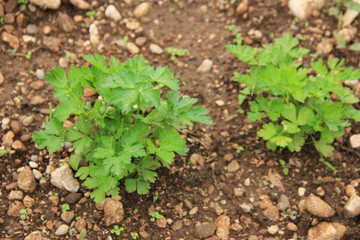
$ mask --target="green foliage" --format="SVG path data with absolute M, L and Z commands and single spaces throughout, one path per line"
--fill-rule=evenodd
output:
M 343 15 L 342 8 L 344 7 L 355 11 L 360 12 L 360 4 L 355 1 L 351 0 L 331 0 L 330 3 L 331 7 L 329 8 L 328 13 L 330 16 L 334 16 L 337 18 L 338 22 L 338 29 L 340 30 L 343 19 Z
M 333 35 L 337 43 L 336 48 L 339 49 L 345 49 L 346 47 L 346 42 L 342 35 L 336 31 L 335 32 L 334 30 Z M 360 51 L 360 43 L 358 42 L 356 43 L 350 44 L 348 47 L 349 50 L 354 51 Z
M 130 234 L 133 239 L 136 240 L 138 237 L 139 236 L 138 233 L 134 232 L 131 232 Z
M 3 156 L 9 153 L 10 151 L 10 149 L 0 149 L 0 156 Z
M 167 47 L 165 50 L 171 55 L 171 58 L 169 58 L 173 61 L 175 61 L 177 56 L 183 56 L 189 52 L 188 49 L 179 49 L 171 47 Z
M 151 217 L 150 221 L 154 222 L 155 221 L 158 219 L 160 219 L 164 216 L 157 212 L 150 212 L 149 214 Z
M 103 55 L 88 55 L 83 58 L 91 64 L 92 68 L 83 66 L 79 69 L 71 66 L 67 76 L 63 68 L 55 67 L 50 74 L 46 74 L 46 81 L 55 87 L 53 95 L 60 100 L 52 116 L 48 120 L 44 129 L 33 134 L 32 138 L 40 149 L 47 148 L 49 152 L 54 152 L 63 146 L 64 141 L 72 143 L 75 150 L 70 159 L 70 166 L 77 171 L 76 176 L 83 180 L 86 187 L 94 190 L 90 195 L 99 203 L 108 195 L 117 195 L 119 191 L 119 181 L 123 181 L 128 192 L 136 192 L 140 194 L 147 194 L 151 184 L 156 180 L 157 175 L 156 170 L 162 166 L 169 168 L 174 161 L 175 153 L 184 156 L 188 150 L 185 140 L 180 137 L 178 130 L 190 126 L 195 122 L 211 125 L 212 121 L 206 115 L 208 111 L 201 106 L 192 107 L 198 100 L 187 97 L 180 98 L 178 91 L 179 87 L 178 81 L 167 67 L 152 68 L 146 60 L 141 56 L 128 60 L 122 64 L 112 56 L 108 66 Z M 83 87 L 95 90 L 102 97 L 94 103 L 83 101 Z M 76 115 L 74 126 L 65 128 L 63 122 L 72 115 Z M 84 158 L 89 165 L 79 167 L 79 163 Z
M 241 146 L 237 147 L 237 148 L 236 152 L 239 153 L 245 149 Z
M 19 211 L 20 215 L 20 219 L 25 221 L 26 219 L 27 221 L 27 210 L 23 209 L 22 209 Z
M 351 104 L 358 102 L 358 99 L 349 88 L 344 88 L 341 83 L 346 80 L 358 79 L 360 75 L 359 69 L 354 70 L 352 67 L 344 68 L 344 60 L 334 59 L 328 60 L 325 65 L 321 59 L 311 62 L 311 67 L 318 74 L 308 75 L 309 69 L 303 66 L 299 59 L 306 55 L 309 51 L 303 48 L 297 48 L 299 41 L 287 33 L 283 37 L 276 39 L 274 44 L 263 45 L 260 50 L 256 50 L 249 46 L 243 45 L 228 45 L 227 49 L 251 67 L 250 74 L 242 75 L 235 73 L 235 80 L 246 84 L 246 88 L 240 91 L 239 100 L 240 105 L 248 95 L 255 95 L 255 100 L 250 102 L 250 110 L 247 117 L 253 122 L 261 119 L 266 116 L 269 121 L 258 131 L 258 135 L 267 141 L 266 146 L 271 150 L 287 148 L 291 151 L 300 151 L 305 142 L 310 139 L 322 157 L 330 156 L 334 148 L 330 145 L 334 139 L 344 135 L 344 128 L 350 125 L 349 119 L 360 121 L 360 111 L 353 108 Z M 339 100 L 332 100 L 331 94 L 337 95 Z
M 4 18 L 2 16 L 0 19 L 0 24 L 4 24 Z
M 88 11 L 84 14 L 87 16 L 91 18 L 93 18 L 95 16 L 96 12 L 97 11 L 92 10 L 94 11 Z
M 29 60 L 31 59 L 32 55 L 32 51 L 27 51 L 26 55 L 25 56 L 26 59 Z
M 70 59 L 75 59 L 76 58 L 76 54 L 71 52 L 66 52 L 66 57 L 68 57 Z
M 116 234 L 118 237 L 120 235 L 123 230 L 124 232 L 124 228 L 122 227 L 117 226 L 119 225 L 115 225 L 111 231 L 111 233 Z
M 66 212 L 66 211 L 70 210 L 70 208 L 69 204 L 63 204 L 62 207 L 62 212 Z
M 17 0 L 17 3 L 20 4 L 25 4 L 25 0 Z

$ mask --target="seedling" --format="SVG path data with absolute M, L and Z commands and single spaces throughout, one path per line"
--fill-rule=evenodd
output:
M 76 54 L 71 52 L 66 52 L 66 57 L 68 57 L 70 59 L 75 59 L 76 58 Z
M 0 19 L 0 24 L 3 24 L 4 22 L 4 18 L 2 16 Z
M 134 209 L 133 211 L 133 215 L 136 215 L 138 213 L 138 209 Z
M 235 73 L 234 80 L 245 83 L 247 87 L 240 91 L 239 101 L 241 105 L 248 95 L 254 96 L 255 100 L 250 102 L 250 110 L 246 116 L 253 122 L 266 117 L 267 123 L 256 133 L 265 140 L 268 148 L 273 150 L 286 148 L 293 152 L 299 152 L 307 140 L 313 143 L 320 155 L 320 159 L 332 155 L 334 148 L 330 145 L 335 139 L 344 135 L 344 128 L 350 126 L 350 119 L 360 122 L 360 111 L 353 108 L 352 104 L 360 101 L 349 88 L 343 87 L 342 82 L 346 80 L 356 79 L 360 78 L 360 69 L 347 68 L 343 66 L 345 61 L 335 58 L 328 60 L 326 65 L 321 59 L 309 63 L 317 75 L 308 75 L 309 69 L 298 60 L 310 51 L 303 48 L 296 48 L 299 42 L 296 38 L 292 38 L 290 34 L 285 34 L 283 37 L 276 39 L 274 44 L 263 45 L 262 49 L 256 50 L 249 46 L 243 45 L 228 45 L 227 49 L 251 67 L 250 74 L 242 75 Z M 338 100 L 332 100 L 331 94 L 338 95 Z
M 175 8 L 169 8 L 169 12 L 171 13 L 175 12 Z
M 76 221 L 81 219 L 81 216 L 77 216 L 75 219 Z
M 0 156 L 3 156 L 9 153 L 10 151 L 10 149 L 0 149 Z
M 334 16 L 337 18 L 338 22 L 338 30 L 340 30 L 343 18 L 343 13 L 341 9 L 343 7 L 354 10 L 360 12 L 360 4 L 352 0 L 332 0 L 332 6 L 329 8 L 328 13 L 330 16 Z
M 236 152 L 239 153 L 245 149 L 241 146 L 237 147 L 237 148 Z
M 89 11 L 85 13 L 85 15 L 91 18 L 93 18 L 95 16 L 96 12 L 97 11 Z
M 175 61 L 177 56 L 183 56 L 189 52 L 188 49 L 179 49 L 171 47 L 167 47 L 165 50 L 170 54 L 171 54 L 171 58 L 169 58 L 173 61 Z
M 28 51 L 26 55 L 25 56 L 26 59 L 29 60 L 31 59 L 32 55 L 32 51 Z
M 127 36 L 124 36 L 121 40 L 122 42 L 127 43 L 129 40 L 129 36 L 125 35 Z
M 80 26 L 83 28 L 89 28 L 90 26 L 90 25 L 85 23 L 81 23 Z
M 117 226 L 119 225 L 115 225 L 111 231 L 111 233 L 116 234 L 118 237 L 120 235 L 123 230 L 124 232 L 124 228 L 122 227 Z
M 235 31 L 236 27 L 236 26 L 237 25 L 233 24 L 228 26 L 228 30 L 232 33 Z
M 152 217 L 152 218 L 149 220 L 153 222 L 157 220 L 158 219 L 160 219 L 164 216 L 157 212 L 152 212 L 148 214 Z
M 335 38 L 337 43 L 336 48 L 339 49 L 343 49 L 347 48 L 346 46 L 346 42 L 342 35 L 340 34 L 336 31 L 334 31 L 333 34 L 334 38 Z M 348 47 L 349 50 L 354 51 L 360 51 L 360 43 L 358 42 L 356 43 L 350 44 Z
M 20 4 L 25 4 L 25 0 L 17 0 L 17 3 Z
M 27 210 L 23 209 L 22 208 L 19 212 L 20 214 L 20 219 L 24 221 L 27 219 Z
M 133 239 L 136 240 L 138 237 L 139 236 L 138 233 L 134 232 L 131 232 L 130 234 Z
M 159 194 L 158 196 L 158 191 L 155 191 L 153 195 L 153 201 L 154 203 L 158 200 Z
M 62 212 L 66 212 L 66 211 L 70 210 L 70 208 L 69 204 L 63 204 L 62 207 Z
M 46 74 L 46 81 L 55 86 L 54 97 L 59 98 L 59 104 L 44 129 L 33 134 L 33 139 L 40 149 L 47 148 L 50 154 L 63 147 L 64 141 L 71 143 L 75 150 L 69 161 L 71 167 L 77 171 L 76 176 L 83 180 L 86 187 L 94 190 L 91 195 L 97 203 L 103 201 L 106 195 L 116 196 L 119 192 L 119 181 L 123 182 L 128 192 L 136 192 L 140 194 L 148 194 L 151 183 L 155 182 L 157 175 L 156 170 L 162 166 L 169 168 L 174 161 L 175 153 L 184 156 L 188 151 L 185 141 L 177 131 L 195 123 L 213 124 L 209 117 L 205 115 L 209 112 L 201 106 L 192 107 L 198 100 L 188 97 L 180 99 L 178 81 L 167 67 L 152 68 L 142 55 L 121 64 L 116 58 L 112 57 L 108 66 L 103 55 L 88 55 L 83 58 L 91 64 L 92 68 L 83 66 L 79 69 L 71 66 L 67 77 L 63 68 L 55 67 L 50 74 Z M 86 102 L 82 99 L 84 86 L 94 90 L 102 97 L 94 103 Z M 73 115 L 78 117 L 73 126 L 65 127 L 63 122 Z M 79 167 L 81 159 L 87 160 L 88 165 Z M 166 86 L 169 90 L 162 89 Z

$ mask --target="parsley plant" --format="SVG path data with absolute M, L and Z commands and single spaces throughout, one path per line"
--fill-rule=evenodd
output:
M 344 61 L 336 58 L 328 60 L 326 64 L 320 59 L 310 64 L 316 75 L 309 74 L 309 68 L 303 65 L 300 59 L 309 52 L 309 50 L 295 47 L 300 43 L 296 38 L 292 38 L 290 34 L 285 34 L 283 37 L 276 39 L 274 44 L 263 45 L 260 50 L 256 50 L 249 46 L 239 44 L 235 45 L 227 45 L 227 49 L 240 60 L 248 64 L 251 69 L 250 74 L 240 75 L 235 72 L 234 80 L 247 84 L 245 88 L 240 91 L 239 100 L 240 105 L 249 94 L 256 97 L 250 103 L 250 110 L 247 117 L 253 122 L 261 119 L 267 115 L 269 122 L 264 124 L 257 134 L 267 141 L 266 146 L 272 150 L 278 148 L 287 148 L 291 151 L 300 151 L 305 142 L 310 139 L 319 153 L 322 159 L 332 154 L 334 148 L 330 145 L 335 139 L 344 135 L 344 128 L 350 125 L 350 119 L 360 122 L 360 111 L 355 109 L 351 104 L 359 102 L 359 100 L 350 89 L 342 85 L 342 81 L 360 78 L 360 69 L 344 68 Z M 338 96 L 337 100 L 332 99 L 331 94 Z
M 55 87 L 53 96 L 59 99 L 60 103 L 46 124 L 45 129 L 34 133 L 32 137 L 39 149 L 47 148 L 50 153 L 55 152 L 63 146 L 64 141 L 72 143 L 75 150 L 74 154 L 70 157 L 70 166 L 77 171 L 76 176 L 83 180 L 86 187 L 94 190 L 90 195 L 99 203 L 108 195 L 119 195 L 119 181 L 123 179 L 127 192 L 137 191 L 138 194 L 148 194 L 151 183 L 155 181 L 157 176 L 156 169 L 162 166 L 169 168 L 174 161 L 175 153 L 184 156 L 188 151 L 185 140 L 179 136 L 178 130 L 198 122 L 208 125 L 212 124 L 207 110 L 202 106 L 192 107 L 198 100 L 188 97 L 180 98 L 178 81 L 167 67 L 152 68 L 144 58 L 140 56 L 122 63 L 112 56 L 108 66 L 103 55 L 88 55 L 83 58 L 91 64 L 92 68 L 84 66 L 78 69 L 72 65 L 67 75 L 61 67 L 55 67 L 50 74 L 46 74 L 46 81 Z M 83 87 L 95 90 L 100 96 L 95 103 L 87 102 L 83 99 Z M 69 119 L 71 115 L 76 115 L 74 126 L 64 127 L 63 122 Z M 78 167 L 82 158 L 88 162 L 87 166 Z

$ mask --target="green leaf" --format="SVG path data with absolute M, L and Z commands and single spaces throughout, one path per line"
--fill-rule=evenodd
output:
M 101 55 L 97 54 L 93 55 L 84 55 L 83 57 L 85 60 L 104 73 L 108 73 L 108 68 L 105 59 L 105 57 Z
M 344 4 L 344 6 L 350 9 L 355 11 L 360 12 L 360 4 L 358 2 L 354 1 L 345 1 Z
M 138 179 L 137 184 L 137 193 L 141 195 L 147 194 L 148 193 L 150 188 L 150 184 L 146 182 L 142 181 L 139 181 Z
M 350 50 L 355 51 L 360 51 L 360 43 L 354 43 L 355 44 L 351 44 L 349 47 Z
M 137 187 L 136 186 L 136 179 L 131 179 L 129 178 L 125 180 L 125 183 L 126 191 L 130 193 L 135 192 Z
M 337 48 L 345 48 L 346 44 L 345 40 L 342 36 L 342 35 L 335 31 L 334 30 L 333 34 L 336 40 L 337 44 Z
M 85 115 L 81 115 L 78 117 L 78 121 L 75 122 L 75 125 L 78 130 L 85 134 L 88 134 L 93 125 L 92 125 L 91 121 L 84 116 Z
M 168 87 L 172 90 L 178 90 L 179 88 L 178 79 L 174 79 L 173 77 L 173 73 L 166 67 L 162 67 L 160 66 L 156 68 L 156 70 L 149 76 L 151 77 L 153 82 L 157 82 L 164 85 Z
M 77 154 L 73 154 L 72 156 L 71 154 L 70 160 L 69 162 L 71 167 L 75 170 L 78 170 L 79 164 L 81 160 L 82 156 L 83 155 Z
M 268 140 L 272 138 L 273 136 L 277 134 L 277 131 L 274 125 L 272 124 L 274 123 L 266 123 L 268 124 L 264 124 L 262 129 L 257 132 L 257 135 L 261 137 L 266 140 Z
M 70 142 L 72 142 L 78 140 L 83 137 L 84 137 L 84 134 L 78 131 L 73 128 L 69 127 L 71 128 L 67 128 L 65 136 L 65 141 Z
M 56 87 L 62 88 L 66 87 L 68 83 L 67 81 L 67 77 L 65 72 L 64 69 L 63 69 L 59 67 L 55 67 L 50 74 L 46 74 L 46 76 L 45 80 L 50 84 Z
M 279 135 L 279 136 L 274 137 L 270 139 L 270 141 L 276 143 L 277 146 L 283 147 L 287 147 L 289 143 L 290 143 L 292 142 L 292 138 L 291 138 L 284 136 Z
M 75 175 L 75 177 L 79 177 L 80 180 L 84 180 L 89 176 L 90 172 L 90 168 L 89 166 L 87 167 L 82 167 L 78 169 Z

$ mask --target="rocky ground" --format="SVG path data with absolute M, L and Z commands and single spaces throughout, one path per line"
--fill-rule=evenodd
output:
M 62 2 L 58 0 L 0 0 L 0 88 L 1 149 L 11 149 L 0 154 L 0 239 L 230 239 L 272 240 L 277 239 L 359 239 L 360 198 L 358 194 L 360 179 L 358 171 L 360 124 L 356 123 L 346 129 L 346 135 L 335 142 L 336 153 L 328 160 L 339 172 L 334 172 L 318 160 L 319 156 L 312 146 L 307 146 L 299 153 L 269 151 L 256 133 L 260 126 L 249 121 L 244 114 L 238 113 L 237 95 L 241 86 L 232 80 L 234 70 L 241 73 L 249 70 L 225 49 L 225 45 L 232 42 L 236 33 L 241 33 L 245 38 L 243 43 L 258 47 L 287 32 L 302 40 L 300 44 L 325 59 L 334 57 L 345 58 L 348 66 L 358 67 L 360 55 L 348 49 L 336 49 L 332 32 L 337 29 L 337 19 L 328 15 L 329 2 L 319 10 L 313 10 L 307 20 L 299 21 L 289 11 L 286 1 L 269 0 L 265 1 L 191 0 L 171 0 L 155 1 L 73 0 Z M 56 107 L 57 102 L 52 97 L 52 88 L 44 79 L 55 65 L 68 69 L 72 64 L 78 67 L 84 64 L 83 54 L 103 53 L 109 60 L 111 54 L 122 61 L 141 53 L 153 66 L 166 65 L 180 78 L 182 93 L 196 98 L 209 109 L 214 125 L 209 127 L 198 125 L 181 133 L 187 140 L 190 151 L 188 157 L 178 158 L 170 170 L 162 169 L 149 195 L 140 196 L 122 191 L 120 195 L 96 205 L 90 197 L 90 191 L 84 187 L 67 164 L 73 150 L 69 144 L 54 154 L 36 148 L 31 138 L 32 133 L 40 129 L 49 113 L 49 103 Z M 360 37 L 354 26 L 345 31 L 351 35 L 350 43 L 360 42 Z M 84 97 L 95 102 L 98 93 L 84 89 Z M 356 80 L 346 83 L 359 96 L 360 83 Z M 186 50 L 184 56 L 168 53 L 167 47 Z M 244 151 L 237 153 L 238 146 L 244 147 Z M 289 175 L 283 173 L 284 168 L 289 169 Z M 355 20 L 352 25 L 357 27 L 360 23 Z M 233 31 L 228 30 L 229 25 L 234 25 Z M 279 164 L 281 159 L 285 161 L 285 165 Z

